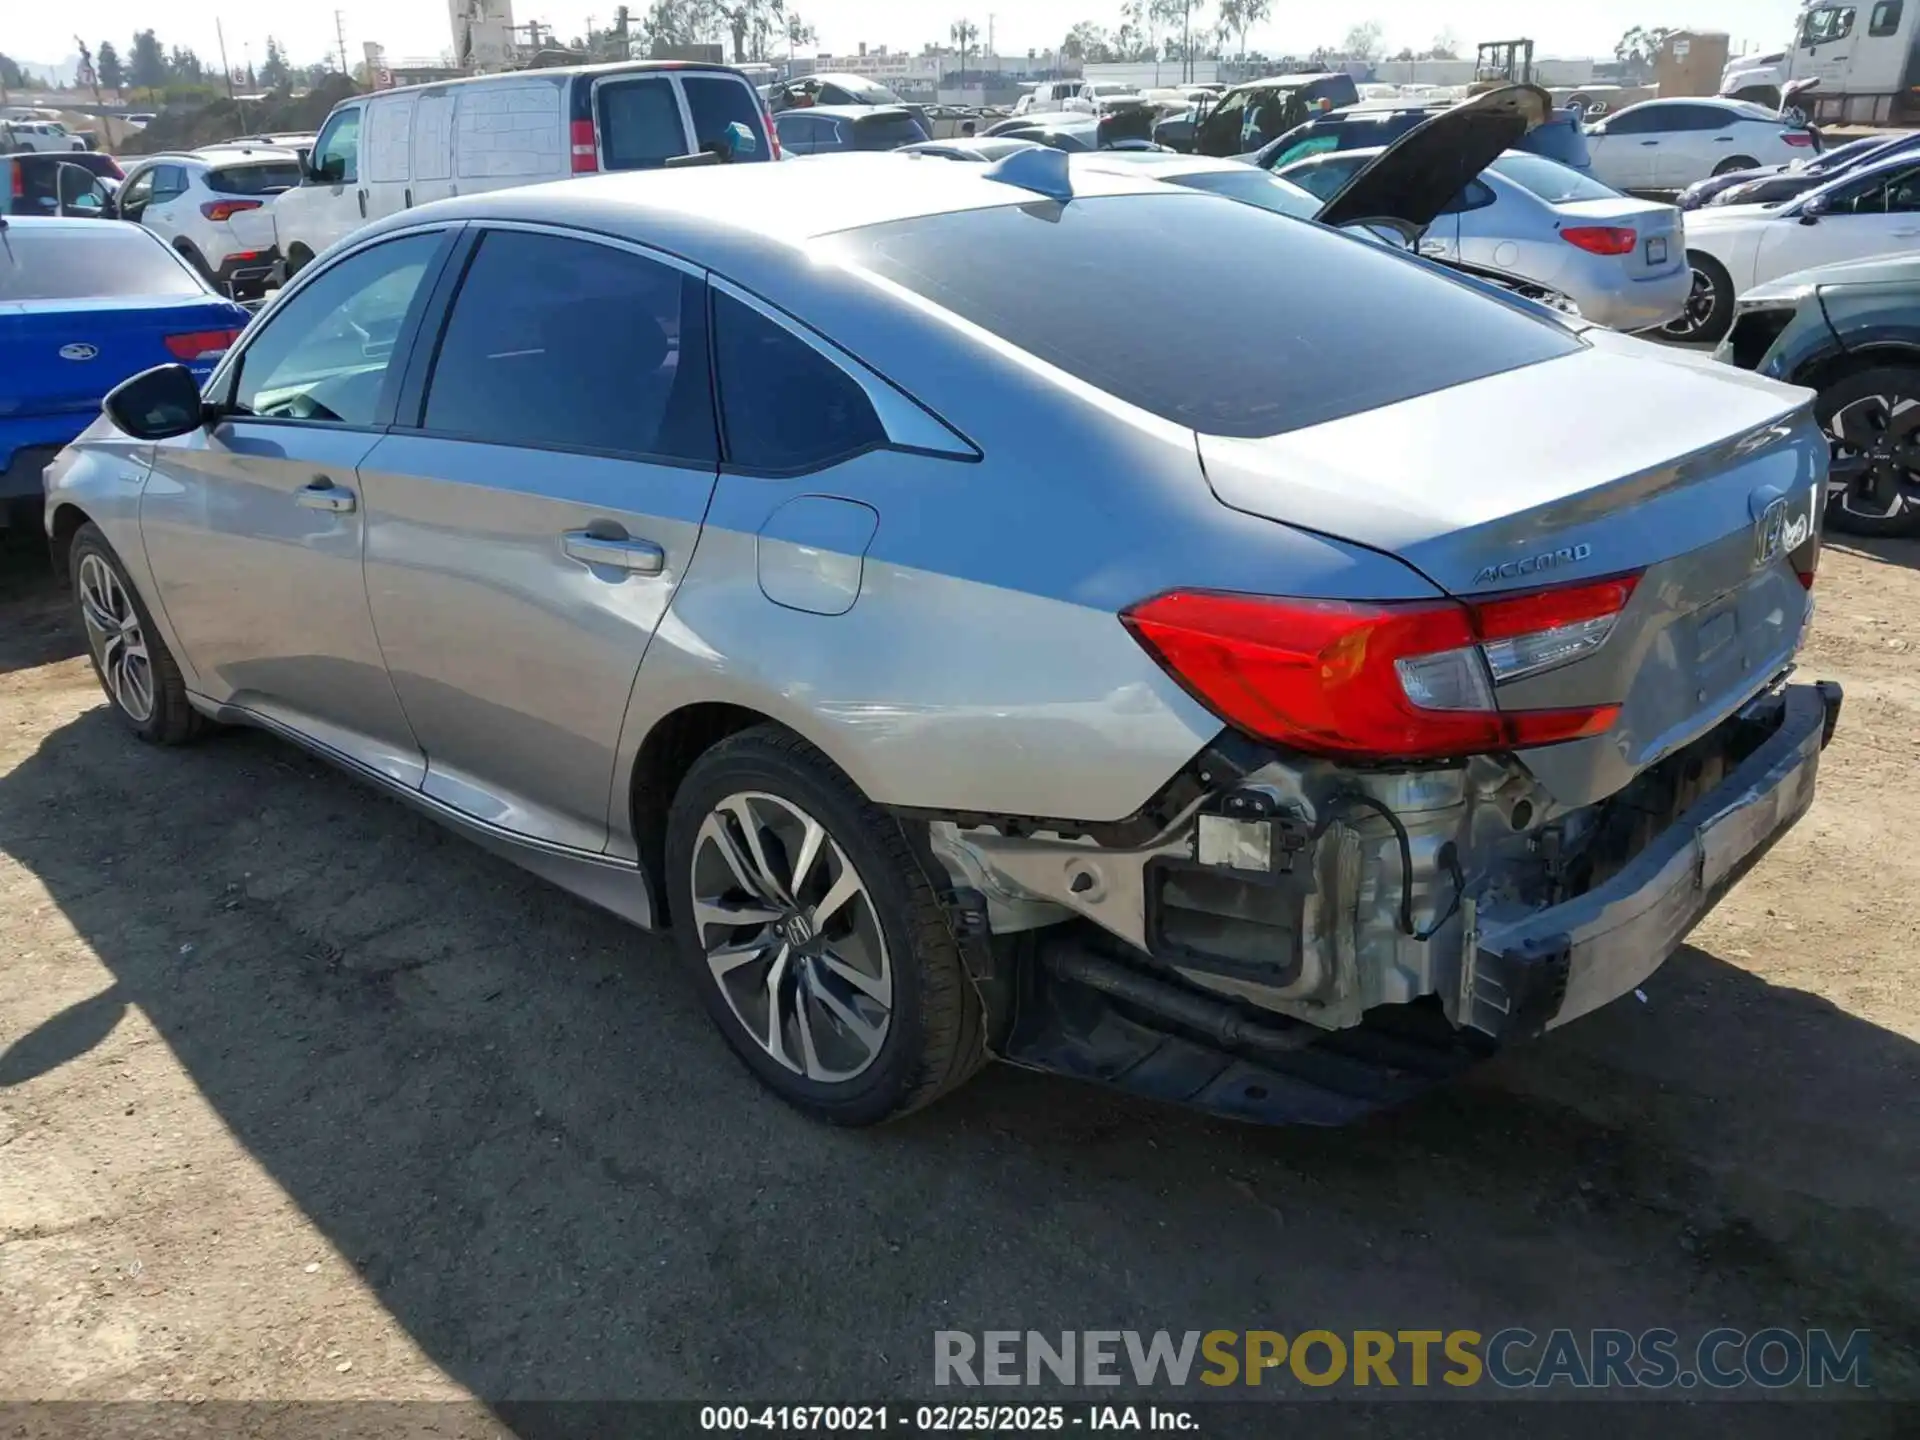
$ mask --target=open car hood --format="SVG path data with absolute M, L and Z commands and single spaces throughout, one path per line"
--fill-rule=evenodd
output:
M 1516 84 L 1493 89 L 1433 115 L 1400 137 L 1353 176 L 1315 216 L 1320 222 L 1338 227 L 1364 223 L 1381 223 L 1418 233 L 1423 232 L 1471 180 L 1534 127 L 1553 117 L 1553 102 L 1548 92 L 1534 85 Z

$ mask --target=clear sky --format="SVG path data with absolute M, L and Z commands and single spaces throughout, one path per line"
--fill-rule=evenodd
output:
M 1779 48 L 1790 34 L 1799 0 L 1451 0 L 1443 6 L 1430 0 L 1274 0 L 1275 19 L 1250 34 L 1249 45 L 1274 53 L 1304 53 L 1322 44 L 1337 44 L 1350 26 L 1372 20 L 1380 24 L 1389 50 L 1426 47 L 1443 28 L 1468 49 L 1479 41 L 1532 36 L 1543 54 L 1609 54 L 1621 33 L 1637 24 L 1724 30 L 1734 37 L 1734 50 Z M 223 23 L 229 56 L 238 64 L 249 47 L 257 64 L 269 33 L 276 35 L 296 62 L 311 61 L 334 48 L 334 3 L 220 3 L 216 0 L 77 0 L 60 6 L 43 0 L 6 0 L 0 47 L 24 62 L 53 64 L 74 53 L 75 30 L 91 47 L 108 38 L 123 50 L 134 29 L 152 26 L 164 46 L 184 45 L 217 60 L 216 17 Z M 797 0 L 788 0 L 817 29 L 820 51 L 853 51 L 861 41 L 915 49 L 928 40 L 945 40 L 951 22 L 965 16 L 986 31 L 991 13 L 996 49 L 1009 54 L 1053 47 L 1074 23 L 1087 18 L 1109 28 L 1118 20 L 1119 0 Z M 447 0 L 339 0 L 349 52 L 358 59 L 363 41 L 379 41 L 393 57 L 434 56 L 451 45 Z M 584 30 L 590 12 L 604 24 L 614 0 L 591 0 L 514 0 L 515 20 L 540 19 L 554 25 L 563 37 Z M 644 0 L 628 0 L 633 11 L 645 10 Z

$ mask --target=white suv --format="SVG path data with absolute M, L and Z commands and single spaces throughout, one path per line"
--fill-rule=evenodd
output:
M 270 147 L 232 146 L 143 158 L 121 185 L 117 206 L 120 217 L 148 226 L 199 269 L 223 293 L 246 299 L 259 295 L 278 256 L 272 244 L 238 235 L 230 221 L 235 214 L 261 210 L 276 195 L 301 183 L 300 157 L 293 151 Z
M 58 121 L 0 120 L 0 153 L 86 151 L 89 147 L 84 139 L 71 133 Z

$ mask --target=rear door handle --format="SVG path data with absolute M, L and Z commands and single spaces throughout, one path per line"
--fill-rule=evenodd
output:
M 318 477 L 307 486 L 302 488 L 295 496 L 297 504 L 304 508 L 334 513 L 348 513 L 355 510 L 357 501 L 352 491 L 336 485 L 326 477 Z
M 361 218 L 366 218 L 367 210 L 367 194 L 365 190 L 358 191 L 358 201 L 359 211 Z
M 1640 142 L 1643 147 L 1650 147 L 1657 146 L 1660 142 L 1657 140 L 1648 140 L 1646 141 Z
M 562 548 L 568 556 L 585 564 L 606 566 L 641 575 L 660 575 L 664 568 L 664 550 L 658 545 L 646 540 L 628 537 L 606 537 L 582 530 L 567 532 L 562 536 Z

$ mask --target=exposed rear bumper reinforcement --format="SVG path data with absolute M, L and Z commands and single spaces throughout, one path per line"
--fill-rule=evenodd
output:
M 1785 713 L 1773 734 L 1612 878 L 1583 895 L 1547 909 L 1506 914 L 1490 909 L 1479 910 L 1462 980 L 1460 1023 L 1505 1040 L 1539 1033 L 1590 1012 L 1643 983 L 1681 943 L 1690 930 L 1805 812 L 1812 802 L 1821 751 L 1832 736 L 1842 701 L 1841 687 L 1831 681 L 1786 688 L 1778 697 Z
M 1778 726 L 1717 785 L 1686 810 L 1620 872 L 1581 896 L 1546 909 L 1507 915 L 1488 907 L 1475 918 L 1456 1028 L 1433 1001 L 1371 1010 L 1360 1026 L 1330 1032 L 1278 1014 L 1258 1014 L 1146 967 L 1145 958 L 1084 922 L 1058 926 L 1036 937 L 1040 954 L 1025 972 L 1004 1054 L 1010 1061 L 1237 1118 L 1266 1123 L 1337 1125 L 1403 1102 L 1465 1070 L 1506 1041 L 1523 1039 L 1587 1013 L 1639 985 L 1659 967 L 1705 913 L 1804 814 L 1812 800 L 1820 755 L 1833 733 L 1843 697 L 1837 684 L 1786 687 L 1760 704 L 1778 707 Z

